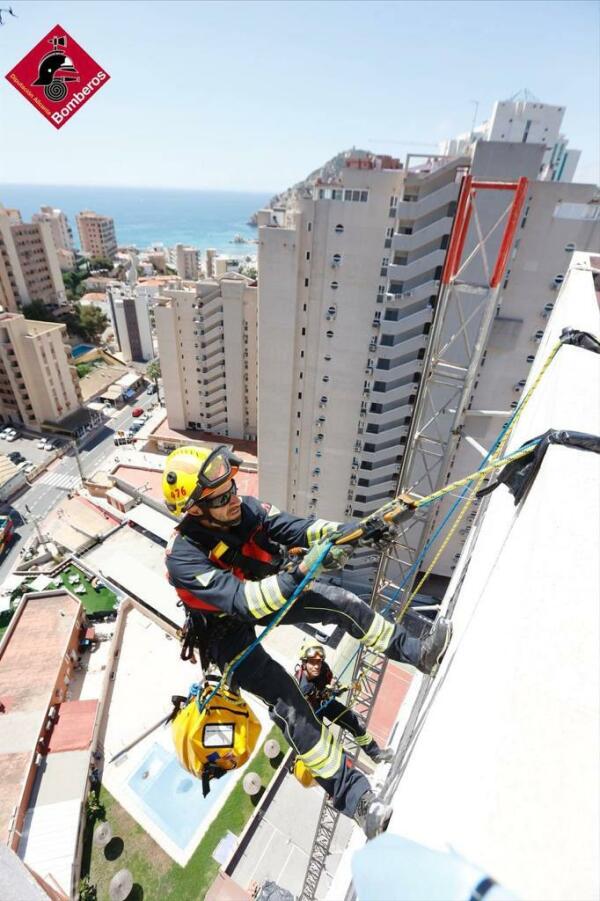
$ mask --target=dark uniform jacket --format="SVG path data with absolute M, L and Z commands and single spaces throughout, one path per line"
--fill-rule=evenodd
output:
M 191 611 L 224 613 L 242 620 L 254 622 L 279 610 L 303 578 L 299 572 L 278 572 L 282 564 L 281 547 L 308 547 L 335 531 L 340 525 L 321 519 L 307 519 L 294 516 L 252 497 L 246 497 L 242 499 L 240 524 L 230 530 L 222 531 L 203 527 L 195 517 L 187 516 L 177 528 L 167 548 L 166 560 L 168 577 L 186 608 Z

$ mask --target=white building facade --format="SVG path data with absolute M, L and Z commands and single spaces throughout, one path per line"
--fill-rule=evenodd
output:
M 171 428 L 199 430 L 230 437 L 255 440 L 257 430 L 257 289 L 250 286 L 250 279 L 233 273 L 218 280 L 205 280 L 176 289 L 162 290 L 154 310 L 168 423 Z
M 137 288 L 132 289 L 126 285 L 121 287 L 108 287 L 107 294 L 110 316 L 119 350 L 122 354 L 125 361 L 145 362 L 153 359 L 154 354 L 149 306 L 146 299 L 146 292 L 138 292 Z

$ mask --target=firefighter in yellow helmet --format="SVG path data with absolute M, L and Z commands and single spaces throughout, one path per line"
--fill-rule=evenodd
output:
M 354 712 L 339 701 L 337 697 L 347 691 L 347 687 L 340 686 L 334 676 L 325 658 L 325 650 L 322 645 L 312 642 L 304 642 L 300 650 L 300 659 L 295 669 L 294 675 L 302 692 L 315 712 L 316 716 L 322 721 L 326 720 L 344 728 L 353 735 L 357 745 L 374 763 L 389 762 L 393 756 L 393 750 L 389 748 L 381 748 L 371 734 L 367 731 L 359 718 Z
M 287 601 L 315 562 L 322 557 L 327 536 L 340 529 L 340 524 L 325 520 L 293 516 L 251 496 L 239 497 L 235 479 L 242 462 L 223 445 L 212 448 L 185 446 L 171 453 L 166 461 L 163 482 L 164 498 L 171 512 L 183 517 L 168 546 L 166 559 L 169 578 L 187 611 L 191 628 L 204 660 L 216 664 L 222 672 L 225 666 L 253 642 L 256 626 L 266 626 Z M 354 817 L 370 836 L 386 827 L 392 809 L 376 800 L 365 776 L 347 762 L 344 752 L 307 702 L 297 683 L 259 644 L 234 671 L 238 685 L 263 699 L 294 750 L 343 814 Z M 385 619 L 352 593 L 317 580 L 300 596 L 282 620 L 287 624 L 317 622 L 339 625 L 368 648 L 431 674 L 437 667 L 450 641 L 450 623 L 440 618 L 424 640 L 409 635 L 404 628 Z M 325 569 L 343 568 L 351 551 L 340 546 L 331 548 L 323 563 Z M 291 571 L 282 569 L 284 548 L 309 548 L 305 556 Z

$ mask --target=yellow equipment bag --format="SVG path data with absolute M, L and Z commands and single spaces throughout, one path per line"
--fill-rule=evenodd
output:
M 304 787 L 309 788 L 318 785 L 312 773 L 300 758 L 295 759 L 292 772 L 295 777 Z
M 202 779 L 204 796 L 208 795 L 210 779 L 219 778 L 227 772 L 243 765 L 250 757 L 261 731 L 260 723 L 251 709 L 241 696 L 225 688 L 220 689 L 203 708 L 203 701 L 215 690 L 207 680 L 200 694 L 200 685 L 192 685 L 188 699 L 179 698 L 172 722 L 172 736 L 177 756 L 182 766 L 195 777 Z

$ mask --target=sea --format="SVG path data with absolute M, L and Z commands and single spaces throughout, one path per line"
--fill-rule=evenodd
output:
M 249 217 L 264 205 L 275 192 L 265 193 L 157 188 L 135 188 L 44 185 L 0 185 L 0 203 L 6 207 L 19 209 L 24 221 L 31 221 L 31 215 L 45 205 L 60 208 L 68 217 L 73 233 L 75 246 L 79 246 L 75 215 L 86 208 L 114 219 L 118 245 L 136 246 L 140 251 L 154 244 L 174 245 L 178 243 L 188 244 L 203 250 L 214 248 L 224 254 L 256 256 L 256 243 L 241 244 L 232 242 L 237 234 L 251 242 L 257 238 L 257 230 L 248 224 Z

